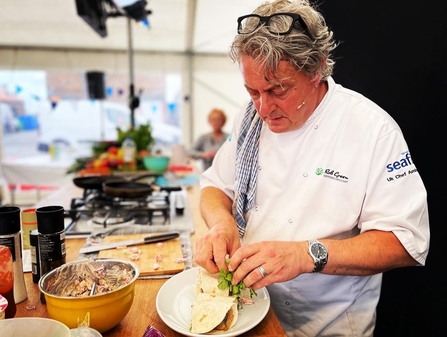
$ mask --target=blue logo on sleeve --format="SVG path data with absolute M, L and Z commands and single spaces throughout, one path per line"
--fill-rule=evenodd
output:
M 411 160 L 411 156 L 408 150 L 400 154 L 404 157 L 400 159 L 386 165 L 387 171 L 389 173 L 394 172 L 395 174 L 396 175 L 387 177 L 387 181 L 389 182 L 406 177 L 417 172 L 417 168 L 408 169 L 410 170 L 402 172 L 400 170 L 408 168 L 414 165 Z
M 392 163 L 390 163 L 386 166 L 387 170 L 387 172 L 392 172 L 396 170 L 399 170 L 408 166 L 412 165 L 411 158 L 409 151 L 404 151 L 406 152 L 402 152 L 402 154 L 404 157 Z

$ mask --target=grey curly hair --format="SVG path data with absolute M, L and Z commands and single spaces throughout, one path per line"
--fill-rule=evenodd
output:
M 269 16 L 273 14 L 286 12 L 299 14 L 307 26 L 294 29 L 287 35 L 276 35 L 269 32 L 268 27 L 261 25 L 250 34 L 238 34 L 234 39 L 229 51 L 229 55 L 234 62 L 239 62 L 242 55 L 248 55 L 254 58 L 256 62 L 263 66 L 265 78 L 268 74 L 279 81 L 278 67 L 280 61 L 284 60 L 289 62 L 296 70 L 301 72 L 311 79 L 319 76 L 321 81 L 325 81 L 332 74 L 335 62 L 331 55 L 337 44 L 333 38 L 333 33 L 328 29 L 324 17 L 312 6 L 308 0 L 274 0 L 276 1 L 262 3 L 253 13 L 262 16 Z M 279 25 L 281 22 L 270 22 L 270 25 Z

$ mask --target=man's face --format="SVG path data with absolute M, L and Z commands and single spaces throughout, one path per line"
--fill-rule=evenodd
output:
M 264 70 L 260 68 L 259 64 L 255 64 L 254 59 L 244 54 L 241 59 L 240 66 L 244 81 L 244 84 L 261 118 L 268 126 L 271 131 L 277 133 L 282 133 L 298 129 L 303 125 L 312 113 L 315 107 L 310 106 L 306 103 L 302 108 L 296 109 L 306 98 L 311 93 L 315 86 L 303 73 L 297 71 L 291 67 L 287 61 L 280 61 L 278 76 L 282 79 L 280 82 L 271 77 L 267 80 L 264 76 Z

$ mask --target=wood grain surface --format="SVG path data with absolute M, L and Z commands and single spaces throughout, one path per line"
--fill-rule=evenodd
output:
M 116 248 L 116 249 L 103 250 L 98 253 L 98 258 L 117 258 L 130 260 L 137 264 L 140 269 L 140 276 L 169 275 L 178 273 L 184 270 L 185 266 L 185 262 L 174 262 L 178 259 L 183 257 L 180 238 L 165 241 L 158 243 L 151 243 L 147 244 Z M 104 238 L 103 242 L 104 244 L 123 240 L 136 239 L 140 239 L 151 235 L 147 233 L 142 234 L 135 234 L 108 236 Z M 157 262 L 156 258 L 160 253 L 162 256 L 162 260 Z M 154 264 L 158 263 L 160 269 L 154 269 Z

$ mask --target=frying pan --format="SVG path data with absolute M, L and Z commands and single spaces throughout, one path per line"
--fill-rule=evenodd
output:
M 152 185 L 130 181 L 106 181 L 102 184 L 102 188 L 105 193 L 113 197 L 130 198 L 136 198 L 143 197 L 147 196 L 152 193 L 153 189 Z
M 139 176 L 127 181 L 126 180 L 122 181 L 113 180 L 102 182 L 102 190 L 108 195 L 113 197 L 128 198 L 137 198 L 144 197 L 150 195 L 154 191 L 159 190 L 168 192 L 181 190 L 181 186 L 159 186 L 143 183 L 134 182 L 134 181 L 149 175 L 145 175 L 143 176 Z
M 98 190 L 102 190 L 102 183 L 104 182 L 112 179 L 116 181 L 117 180 L 124 180 L 124 178 L 108 175 L 102 175 L 100 176 L 91 176 L 77 177 L 73 179 L 73 182 L 76 186 L 81 188 L 90 190 L 91 189 Z
M 73 179 L 73 183 L 78 187 L 85 189 L 103 190 L 103 182 L 113 181 L 118 182 L 135 181 L 139 179 L 148 177 L 152 177 L 156 178 L 158 175 L 151 173 L 144 174 L 138 175 L 129 179 L 124 178 L 123 176 L 111 175 L 87 176 L 81 177 L 77 177 Z

